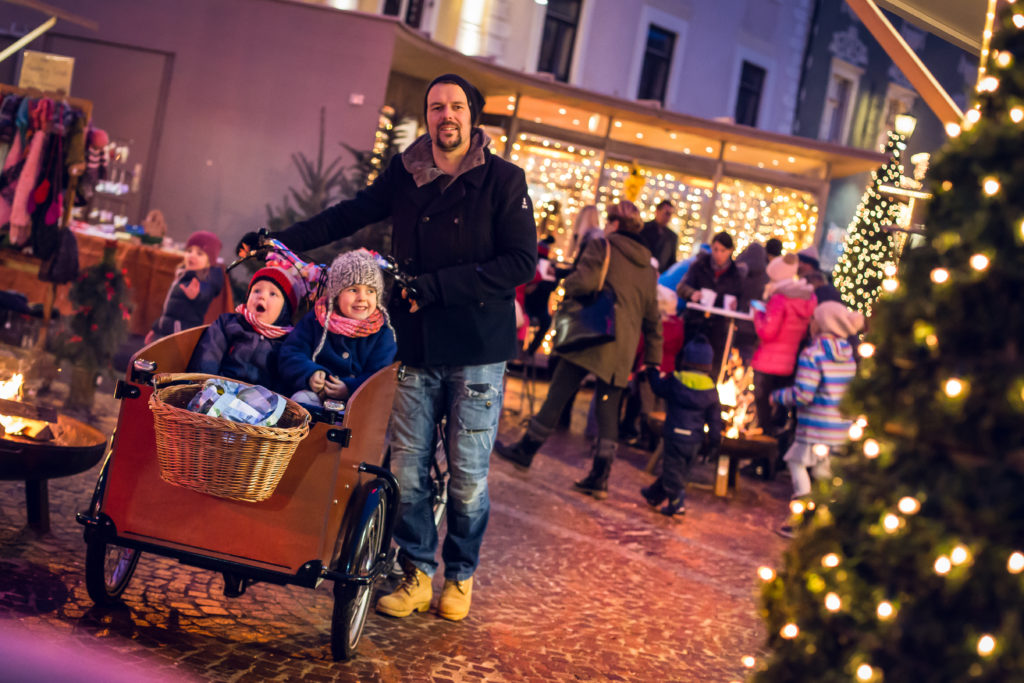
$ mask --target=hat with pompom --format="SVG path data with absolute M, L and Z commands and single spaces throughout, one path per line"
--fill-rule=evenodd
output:
M 266 266 L 256 271 L 250 281 L 248 290 L 250 291 L 257 281 L 264 280 L 270 281 L 279 287 L 292 311 L 296 310 L 301 292 L 304 291 L 304 286 L 300 281 L 299 276 L 287 269 L 273 266 Z
M 786 280 L 791 280 L 796 277 L 798 270 L 798 257 L 791 253 L 771 259 L 766 268 L 766 272 L 770 280 L 774 282 L 778 282 Z
M 823 333 L 845 338 L 858 333 L 864 326 L 864 316 L 860 313 L 850 309 L 840 302 L 829 301 L 817 305 L 812 314 L 812 320 Z

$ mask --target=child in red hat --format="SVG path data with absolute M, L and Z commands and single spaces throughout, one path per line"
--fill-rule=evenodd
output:
M 222 314 L 204 332 L 193 353 L 187 371 L 222 376 L 265 387 L 276 391 L 279 384 L 276 371 L 280 347 L 286 335 L 292 330 L 291 321 L 298 304 L 301 285 L 298 275 L 285 268 L 269 266 L 257 271 L 251 279 L 245 302 L 238 305 L 234 312 Z
M 197 231 L 190 236 L 186 244 L 185 258 L 176 271 L 176 276 L 165 301 L 163 312 L 145 338 L 146 345 L 159 338 L 184 330 L 202 325 L 210 303 L 219 295 L 224 284 L 224 270 L 216 265 L 222 245 L 220 239 L 213 233 L 206 231 Z

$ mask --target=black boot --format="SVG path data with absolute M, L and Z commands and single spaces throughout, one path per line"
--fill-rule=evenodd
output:
M 660 479 L 656 479 L 649 487 L 642 488 L 640 492 L 649 506 L 656 507 L 666 499 L 667 495 L 662 486 Z
M 595 450 L 591 470 L 585 478 L 574 483 L 574 488 L 599 500 L 607 497 L 607 484 L 613 459 L 615 454 L 616 442 L 598 439 L 595 445 Z
M 497 455 L 510 462 L 518 469 L 524 471 L 528 470 L 532 462 L 534 456 L 544 441 L 533 438 L 527 433 L 518 442 L 509 445 L 503 444 L 499 439 L 495 443 L 494 450 Z

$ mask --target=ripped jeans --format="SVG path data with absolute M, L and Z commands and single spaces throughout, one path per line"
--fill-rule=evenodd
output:
M 433 516 L 429 475 L 436 427 L 443 416 L 447 416 L 448 467 L 451 477 L 448 485 L 447 532 L 442 549 L 445 578 L 462 581 L 472 576 L 478 564 L 480 547 L 489 517 L 488 475 L 490 454 L 495 440 L 502 404 L 505 362 L 492 364 L 464 366 L 404 367 L 404 377 L 398 382 L 391 422 L 391 469 L 401 488 L 399 513 L 393 537 L 404 558 L 432 577 L 438 566 L 435 556 L 438 538 Z

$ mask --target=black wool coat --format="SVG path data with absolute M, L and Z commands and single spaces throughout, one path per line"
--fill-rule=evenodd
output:
M 486 150 L 487 138 L 481 129 L 473 129 L 470 150 L 456 177 L 444 175 L 433 164 L 430 138 L 425 134 L 392 160 L 387 169 L 368 187 L 351 199 L 336 204 L 311 219 L 293 225 L 277 236 L 290 248 L 301 251 L 319 246 L 350 235 L 363 226 L 391 217 L 393 225 L 392 253 L 405 273 L 414 276 L 420 310 L 412 314 L 394 291 L 389 309 L 398 344 L 398 361 L 421 366 L 487 364 L 514 358 L 518 348 L 515 326 L 514 289 L 533 278 L 537 255 L 533 210 L 523 170 Z

